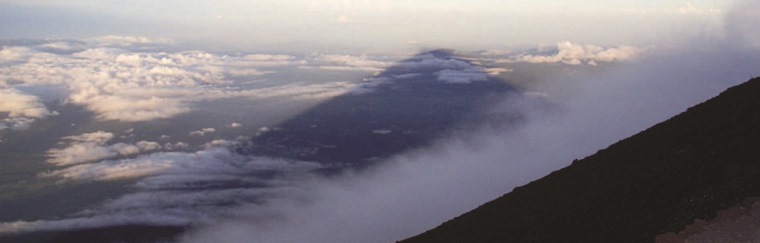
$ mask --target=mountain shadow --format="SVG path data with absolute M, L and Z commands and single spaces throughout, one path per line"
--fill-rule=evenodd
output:
M 464 59 L 456 57 L 452 51 L 436 50 L 422 53 L 388 68 L 347 93 L 324 102 L 301 114 L 273 127 L 265 129 L 247 144 L 237 149 L 240 154 L 274 157 L 336 165 L 363 165 L 404 151 L 429 145 L 433 140 L 455 130 L 478 126 L 488 122 L 511 123 L 520 120 L 519 114 L 506 112 L 496 116 L 485 112 L 511 93 L 518 94 L 517 90 L 503 81 L 489 76 L 485 69 Z
M 434 140 L 452 132 L 469 129 L 487 124 L 512 124 L 522 119 L 518 112 L 506 111 L 493 113 L 491 109 L 509 95 L 523 95 L 517 89 L 508 85 L 505 81 L 490 77 L 484 68 L 462 58 L 456 57 L 452 51 L 436 50 L 422 53 L 403 61 L 368 79 L 346 94 L 330 99 L 282 123 L 262 130 L 248 142 L 231 149 L 243 155 L 262 156 L 323 163 L 331 171 L 339 171 L 346 165 L 356 167 L 369 165 L 376 161 L 405 151 L 430 145 Z M 122 225 L 91 229 L 79 229 L 64 231 L 43 231 L 0 236 L 0 242 L 164 242 L 173 240 L 192 226 Z M 231 188 L 249 185 L 223 184 Z
M 760 78 L 754 78 L 674 117 L 572 164 L 541 179 L 534 181 L 426 232 L 401 242 L 408 243 L 439 242 L 654 242 L 657 235 L 668 232 L 678 232 L 696 220 L 714 218 L 717 212 L 737 204 L 750 197 L 760 196 L 760 100 Z

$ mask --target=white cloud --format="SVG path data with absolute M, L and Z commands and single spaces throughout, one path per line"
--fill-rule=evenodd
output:
M 151 38 L 140 36 L 128 36 L 106 35 L 108 36 L 103 36 L 89 39 L 89 41 L 97 45 L 106 46 L 130 46 L 135 45 L 158 44 L 172 44 L 175 42 L 173 40 L 166 38 Z
M 151 151 L 160 150 L 162 147 L 159 143 L 150 141 L 138 141 L 135 145 L 141 151 Z
M 4 88 L 0 87 L 0 113 L 7 112 L 9 117 L 0 119 L 0 130 L 8 129 L 15 130 L 26 130 L 30 128 L 32 123 L 37 119 L 41 119 L 53 115 L 58 115 L 58 112 L 48 110 L 39 97 L 33 95 L 27 94 L 13 88 Z
M 88 133 L 75 136 L 64 137 L 63 140 L 67 141 L 67 146 L 63 148 L 58 148 L 50 149 L 47 153 L 50 158 L 46 162 L 58 166 L 65 166 L 81 164 L 91 162 L 122 156 L 135 155 L 144 152 L 154 151 L 162 148 L 158 143 L 147 141 L 140 141 L 135 144 L 118 143 L 109 145 L 106 144 L 114 138 L 114 134 L 101 131 Z
M 11 62 L 23 60 L 26 56 L 30 54 L 31 50 L 29 48 L 23 47 L 9 47 L 3 46 L 0 50 L 0 63 Z
M 198 130 L 190 132 L 190 135 L 197 136 L 205 136 L 206 134 L 215 132 L 217 130 L 214 128 L 203 128 Z
M 0 121 L 0 130 L 8 129 L 20 131 L 18 130 L 27 130 L 31 128 L 31 124 L 36 120 L 34 119 L 23 117 L 8 117 L 10 118 L 5 118 L 1 120 Z
M 49 111 L 39 98 L 36 96 L 27 94 L 12 88 L 0 88 L 0 108 L 0 112 L 8 112 L 10 117 L 20 117 L 43 118 L 56 114 L 53 112 Z
M 60 41 L 61 42 L 56 42 L 46 43 L 39 46 L 39 50 L 40 49 L 44 51 L 57 52 L 79 52 L 83 51 L 87 49 L 87 46 L 81 43 L 77 43 Z
M 109 48 L 95 48 L 83 50 L 79 52 L 74 53 L 70 56 L 78 58 L 98 60 L 108 60 L 116 57 L 117 61 L 122 60 L 126 57 L 121 55 L 120 55 L 123 51 L 119 49 Z
M 231 76 L 234 77 L 245 77 L 258 76 L 270 73 L 272 72 L 261 71 L 257 69 L 247 68 L 245 69 L 232 69 L 225 71 L 226 74 Z
M 404 74 L 396 75 L 395 74 L 394 79 L 410 79 L 415 78 L 420 76 L 422 74 L 416 73 L 407 73 L 409 74 Z
M 232 123 L 227 126 L 230 128 L 237 128 L 242 127 L 242 124 L 235 122 Z
M 520 55 L 513 59 L 507 60 L 505 62 L 551 63 L 561 63 L 573 65 L 586 64 L 595 65 L 599 62 L 611 62 L 628 61 L 634 59 L 640 54 L 641 50 L 637 48 L 629 46 L 622 46 L 611 48 L 607 48 L 591 45 L 579 45 L 568 42 L 562 42 L 557 44 L 557 53 L 553 55 Z
M 391 63 L 377 60 L 373 60 L 366 56 L 337 55 L 333 54 L 324 54 L 316 57 L 311 60 L 313 64 L 309 67 L 316 67 L 321 69 L 343 71 L 363 71 L 376 72 L 384 70 L 387 67 L 391 65 Z
M 352 88 L 349 93 L 351 94 L 358 95 L 368 93 L 374 91 L 374 90 L 377 86 L 389 83 L 393 81 L 393 79 L 389 77 L 374 77 L 370 78 L 365 78 L 362 83 L 359 84 Z
M 189 148 L 189 144 L 182 142 L 178 142 L 173 144 L 171 143 L 166 143 L 163 145 L 163 149 L 166 150 L 181 150 Z
M 513 69 L 503 68 L 488 68 L 484 70 L 489 74 L 487 75 L 496 76 L 497 76 L 503 73 L 513 72 L 514 71 Z
M 42 175 L 68 181 L 87 181 L 96 180 L 103 181 L 139 178 L 134 186 L 138 191 L 109 201 L 94 209 L 82 211 L 74 218 L 58 220 L 44 220 L 28 222 L 21 221 L 8 223 L 0 223 L 0 233 L 23 232 L 34 230 L 60 230 L 134 224 L 161 225 L 194 225 L 209 221 L 216 215 L 223 214 L 234 215 L 234 212 L 228 211 L 230 205 L 241 205 L 249 203 L 255 203 L 290 189 L 302 174 L 321 167 L 316 163 L 289 161 L 265 158 L 251 158 L 239 155 L 224 147 L 216 146 L 192 153 L 162 152 L 141 156 L 133 159 L 109 160 L 93 163 L 76 165 L 50 172 Z M 216 144 L 230 144 L 220 141 Z
M 356 84 L 347 82 L 335 82 L 311 84 L 300 82 L 296 83 L 283 85 L 250 90 L 246 90 L 230 93 L 236 97 L 243 97 L 253 99 L 267 99 L 282 98 L 300 100 L 321 100 L 333 97 L 347 93 L 356 86 Z
M 58 98 L 72 104 L 80 105 L 95 113 L 102 120 L 143 121 L 168 118 L 192 111 L 195 102 L 241 97 L 256 98 L 287 98 L 291 96 L 301 99 L 320 99 L 334 96 L 346 91 L 347 83 L 326 84 L 322 83 L 290 85 L 265 85 L 255 88 L 240 85 L 235 82 L 247 83 L 250 77 L 274 73 L 272 68 L 306 63 L 293 56 L 287 55 L 255 54 L 242 56 L 217 55 L 199 51 L 173 52 L 137 52 L 123 49 L 122 45 L 102 45 L 89 44 L 94 46 L 71 54 L 39 52 L 23 47 L 6 47 L 1 50 L 7 54 L 0 56 L 8 60 L 0 65 L 0 80 L 14 80 L 14 83 L 2 82 L 2 97 L 22 97 L 26 103 L 2 103 L 6 110 L 13 109 L 15 114 L 23 111 L 19 107 L 9 108 L 23 104 L 27 113 L 35 118 L 43 118 L 44 106 L 30 95 L 20 93 L 15 87 L 54 87 L 62 91 Z M 153 43 L 148 39 L 107 37 L 106 42 Z M 54 42 L 39 46 L 39 48 L 77 50 L 66 46 L 67 42 Z M 378 64 L 371 61 L 356 64 Z
M 188 104 L 176 99 L 154 97 L 144 97 L 146 98 L 137 97 L 101 96 L 85 97 L 79 96 L 83 93 L 73 94 L 70 100 L 74 103 L 79 104 L 83 104 L 91 110 L 98 114 L 98 118 L 106 120 L 112 119 L 116 119 L 124 121 L 143 121 L 164 118 L 169 118 L 190 111 Z
M 474 81 L 487 81 L 490 74 L 501 72 L 506 70 L 502 68 L 489 70 L 477 65 L 472 64 L 466 60 L 447 55 L 439 56 L 435 54 L 426 54 L 418 56 L 414 59 L 403 62 L 393 67 L 408 70 L 439 70 L 434 73 L 439 81 L 452 84 L 468 84 Z M 416 77 L 419 74 L 412 73 L 408 74 L 397 75 L 397 78 L 403 79 Z
M 64 137 L 65 140 L 68 140 L 78 142 L 90 142 L 100 144 L 104 144 L 111 140 L 115 136 L 111 133 L 102 131 L 97 131 L 97 132 L 81 134 L 80 135 Z
M 306 63 L 302 60 L 296 60 L 296 57 L 288 55 L 257 54 L 249 54 L 251 55 L 246 55 L 235 65 L 240 66 L 268 67 L 279 66 L 284 66 L 296 64 L 301 64 Z
M 437 58 L 433 55 L 428 54 L 420 56 L 419 59 L 403 62 L 394 67 L 410 70 L 440 69 L 450 69 L 455 70 L 471 68 L 473 66 L 468 63 L 464 61 L 457 59 L 447 59 Z
M 51 158 L 47 160 L 47 162 L 58 166 L 62 166 L 89 162 L 117 156 L 119 155 L 115 150 L 116 148 L 112 149 L 101 145 L 100 144 L 88 142 L 89 143 L 80 143 L 74 144 L 62 149 L 52 149 L 48 151 L 48 154 Z

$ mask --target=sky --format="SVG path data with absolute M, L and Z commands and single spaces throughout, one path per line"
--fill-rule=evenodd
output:
M 475 49 L 540 43 L 549 44 L 566 41 L 607 45 L 614 44 L 645 44 L 697 28 L 704 29 L 719 28 L 722 15 L 730 5 L 728 1 L 708 0 L 642 1 L 591 0 L 575 1 L 505 1 L 485 0 L 475 1 L 453 0 L 442 1 L 376 0 L 351 1 L 345 0 L 246 1 L 238 0 L 211 1 L 207 0 L 134 1 L 60 0 L 39 0 L 17 1 L 1 0 L 0 36 L 7 38 L 78 38 L 108 35 L 145 36 L 155 38 L 170 38 L 182 42 L 218 48 L 267 50 L 278 49 L 329 49 L 352 48 L 384 50 L 414 46 Z
M 0 185 L 5 193 L 47 182 L 61 189 L 121 182 L 129 191 L 103 199 L 59 198 L 26 212 L 52 210 L 74 200 L 79 208 L 69 214 L 23 215 L 0 222 L 0 233 L 52 229 L 75 229 L 136 223 L 198 226 L 180 238 L 184 242 L 391 242 L 423 232 L 481 204 L 674 115 L 760 73 L 760 30 L 756 24 L 760 18 L 760 0 L 722 1 L 410 1 L 154 1 L 0 0 L 0 115 L 0 145 L 15 148 L 28 145 L 37 161 L 5 160 L 32 168 L 19 174 L 31 177 Z M 526 122 L 510 131 L 486 126 L 467 133 L 448 135 L 429 147 L 400 154 L 369 170 L 347 172 L 327 179 L 308 173 L 321 165 L 310 162 L 244 157 L 227 148 L 321 100 L 373 88 L 372 84 L 392 77 L 374 76 L 392 66 L 441 65 L 438 79 L 466 85 L 488 75 L 523 82 L 527 97 L 548 98 L 558 109 L 540 109 L 518 99 L 505 99 L 494 112 L 516 110 L 526 113 Z M 473 65 L 449 65 L 457 60 L 406 60 L 419 49 L 442 47 L 466 51 Z M 242 186 L 212 188 L 192 186 L 231 182 Z M 255 176 L 274 171 L 281 173 L 273 181 Z M 0 202 L 17 194 L 0 193 Z M 401 50 L 402 55 L 377 54 Z M 263 194 L 268 200 L 257 203 Z

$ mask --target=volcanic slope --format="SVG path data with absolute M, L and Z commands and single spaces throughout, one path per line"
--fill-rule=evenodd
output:
M 712 219 L 718 211 L 738 204 L 749 197 L 760 196 L 760 95 L 760 78 L 754 78 L 746 83 L 730 88 L 719 95 L 676 116 L 581 160 L 573 161 L 572 165 L 554 172 L 544 178 L 534 181 L 422 234 L 403 241 L 403 243 L 448 242 L 654 242 L 657 234 L 680 231 L 697 219 Z

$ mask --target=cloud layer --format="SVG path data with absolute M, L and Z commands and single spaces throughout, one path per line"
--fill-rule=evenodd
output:
M 195 152 L 167 151 L 189 145 L 181 143 L 161 145 L 154 141 L 118 142 L 112 132 L 101 131 L 65 137 L 60 145 L 48 151 L 53 168 L 40 176 L 66 182 L 134 181 L 131 192 L 67 218 L 25 222 L 0 223 L 0 233 L 39 230 L 63 230 L 131 224 L 195 226 L 195 230 L 183 238 L 186 242 L 391 242 L 416 234 L 526 183 L 675 114 L 756 73 L 757 50 L 727 42 L 643 51 L 630 46 L 606 47 L 561 42 L 549 51 L 504 54 L 503 67 L 484 69 L 463 60 L 425 55 L 393 65 L 393 58 L 319 53 L 305 56 L 274 54 L 218 54 L 201 51 L 167 51 L 160 48 L 171 40 L 113 36 L 76 41 L 57 40 L 37 45 L 13 45 L 0 49 L 0 97 L 11 97 L 18 102 L 0 104 L 0 111 L 9 114 L 0 123 L 0 129 L 26 129 L 34 120 L 56 115 L 44 103 L 61 101 L 84 107 L 102 120 L 141 121 L 169 118 L 193 111 L 196 103 L 232 98 L 319 100 L 350 92 L 369 92 L 379 83 L 417 78 L 421 73 L 403 72 L 414 69 L 441 70 L 432 74 L 440 82 L 463 84 L 485 80 L 488 76 L 510 71 L 514 63 L 586 65 L 625 61 L 623 65 L 592 76 L 553 76 L 532 87 L 534 96 L 550 99 L 562 108 L 553 111 L 519 100 L 508 100 L 496 110 L 525 112 L 526 123 L 507 132 L 489 126 L 472 133 L 452 135 L 430 147 L 403 154 L 365 170 L 344 172 L 325 177 L 312 172 L 326 168 L 311 162 L 240 156 L 230 149 L 235 141 L 215 140 Z M 340 79 L 313 83 L 310 79 L 326 72 L 370 74 L 392 66 L 400 74 L 370 78 L 360 85 Z M 226 130 L 204 126 L 182 134 L 208 135 Z M 35 87 L 56 86 L 62 93 L 48 93 Z M 225 122 L 232 128 L 241 124 Z
M 366 170 L 345 172 L 327 177 L 318 176 L 311 172 L 324 168 L 313 163 L 241 156 L 228 149 L 234 141 L 213 141 L 204 149 L 194 152 L 152 152 L 127 158 L 115 157 L 71 161 L 44 175 L 62 181 L 92 181 L 135 180 L 134 191 L 67 219 L 4 223 L 0 225 L 0 233 L 50 229 L 70 229 L 132 224 L 195 226 L 195 230 L 182 239 L 187 242 L 391 242 L 419 233 L 527 182 L 531 181 L 610 144 L 682 111 L 730 86 L 746 80 L 745 73 L 753 71 L 757 50 L 692 49 L 686 48 L 650 52 L 619 68 L 593 76 L 565 76 L 542 82 L 546 87 L 535 87 L 541 97 L 551 99 L 560 106 L 559 110 L 546 110 L 519 99 L 531 99 L 530 96 L 505 101 L 496 111 L 515 111 L 525 113 L 526 121 L 519 127 L 506 131 L 493 127 L 485 127 L 474 133 L 456 134 L 429 147 L 400 155 Z M 69 136 L 60 152 L 79 145 L 90 146 L 89 152 L 105 151 L 103 155 L 115 155 L 129 147 L 157 149 L 157 144 L 150 142 L 120 145 L 111 142 L 115 136 L 107 131 Z M 447 66 L 452 70 L 467 70 L 472 67 L 455 60 L 435 60 L 425 58 L 401 65 Z M 402 79 L 415 77 L 404 73 L 403 77 L 384 77 Z M 73 155 L 81 150 L 71 149 Z
M 561 42 L 556 45 L 556 54 L 547 55 L 533 54 L 520 55 L 513 59 L 509 60 L 504 60 L 504 62 L 516 62 L 539 63 L 561 63 L 573 65 L 585 64 L 592 65 L 596 65 L 600 62 L 605 62 L 628 61 L 634 59 L 640 54 L 641 50 L 631 46 L 623 46 L 608 48 L 592 45 L 580 45 L 569 42 Z
M 68 145 L 63 148 L 56 148 L 48 151 L 49 158 L 47 162 L 56 166 L 65 166 L 97 161 L 120 156 L 126 156 L 163 149 L 157 142 L 145 141 L 140 141 L 134 144 L 118 143 L 108 145 L 106 144 L 114 138 L 114 133 L 99 131 L 92 133 L 87 133 L 75 136 L 64 137 L 63 139 L 68 141 Z
M 106 36 L 76 41 L 49 41 L 42 44 L 20 46 L 7 46 L 0 49 L 0 93 L 4 102 L 0 103 L 0 112 L 9 112 L 12 120 L 7 119 L 0 122 L 2 128 L 25 127 L 19 118 L 40 119 L 56 113 L 47 109 L 45 102 L 63 102 L 82 106 L 96 114 L 100 120 L 143 121 L 168 118 L 192 111 L 196 103 L 223 99 L 238 98 L 264 99 L 275 98 L 319 99 L 328 98 L 345 92 L 353 86 L 343 80 L 322 80 L 312 77 L 293 80 L 268 80 L 266 75 L 272 75 L 284 68 L 298 74 L 298 67 L 315 67 L 338 70 L 376 71 L 388 64 L 367 58 L 344 55 L 319 55 L 300 57 L 278 54 L 258 54 L 218 55 L 201 51 L 164 52 L 155 50 L 165 49 L 173 41 L 162 39 L 150 39 L 143 37 L 117 36 Z M 50 86 L 60 92 L 43 92 L 29 93 L 21 90 L 32 90 Z

